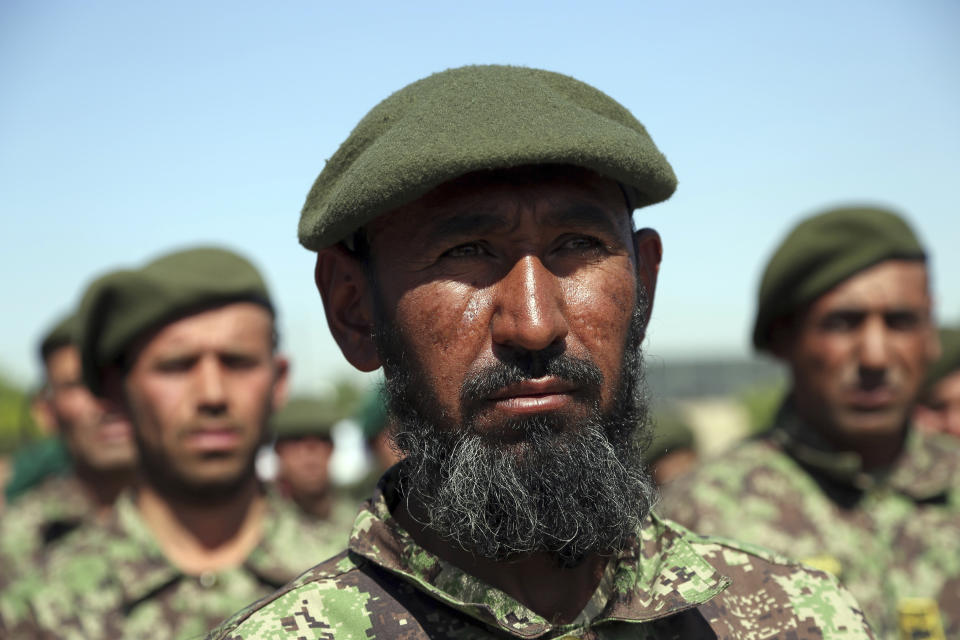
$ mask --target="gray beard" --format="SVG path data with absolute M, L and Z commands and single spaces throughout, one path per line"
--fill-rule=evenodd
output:
M 657 499 L 657 490 L 643 463 L 643 453 L 651 440 L 651 427 L 640 345 L 643 337 L 645 298 L 641 293 L 628 333 L 617 390 L 610 410 L 600 411 L 599 394 L 604 377 L 593 363 L 558 352 L 519 353 L 471 377 L 461 388 L 462 424 L 454 424 L 436 408 L 440 406 L 419 363 L 394 324 L 379 314 L 374 337 L 386 374 L 385 390 L 394 444 L 405 457 L 400 466 L 400 492 L 418 519 L 449 543 L 482 558 L 500 561 L 519 555 L 543 552 L 553 555 L 559 566 L 574 566 L 591 554 L 611 554 L 624 549 Z M 500 433 L 509 432 L 507 440 L 476 430 L 470 407 L 504 385 L 549 374 L 576 383 L 590 395 L 591 412 L 578 424 L 569 424 L 568 417 L 546 414 L 510 421 Z

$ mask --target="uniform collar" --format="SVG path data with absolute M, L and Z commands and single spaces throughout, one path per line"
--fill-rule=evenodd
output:
M 496 589 L 420 547 L 390 514 L 390 506 L 397 502 L 396 467 L 382 477 L 373 496 L 363 507 L 357 517 L 349 546 L 351 551 L 399 577 L 419 590 L 453 608 L 516 637 L 533 638 L 548 633 L 552 635 L 612 621 L 645 622 L 695 607 L 711 599 L 729 586 L 731 580 L 718 572 L 685 540 L 683 532 L 655 516 L 649 516 L 630 545 L 610 560 L 600 585 L 577 620 L 569 625 L 554 625 L 502 591 Z
M 797 415 L 792 401 L 789 397 L 781 407 L 768 437 L 804 466 L 842 486 L 862 492 L 887 487 L 917 501 L 937 500 L 954 488 L 960 467 L 960 446 L 941 437 L 928 435 L 908 425 L 906 429 L 903 450 L 890 467 L 873 471 L 866 470 L 860 455 L 854 451 L 840 451 Z
M 284 538 L 285 529 L 294 525 L 290 507 L 271 492 L 266 493 L 267 506 L 264 516 L 263 538 L 240 567 L 227 569 L 219 573 L 207 573 L 196 576 L 187 575 L 168 560 L 137 508 L 133 491 L 126 491 L 118 498 L 106 532 L 113 542 L 105 546 L 122 593 L 123 611 L 128 612 L 145 600 L 171 585 L 182 580 L 198 580 L 202 586 L 213 587 L 221 580 L 221 573 L 240 571 L 251 573 L 258 581 L 277 589 L 292 577 L 290 569 L 283 563 L 283 558 L 290 558 L 290 550 L 278 548 L 276 541 Z

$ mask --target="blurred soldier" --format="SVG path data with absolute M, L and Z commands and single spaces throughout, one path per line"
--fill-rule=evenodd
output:
M 928 431 L 945 433 L 960 438 L 960 329 L 946 328 L 939 331 L 942 355 L 930 368 L 914 415 L 918 426 Z
M 762 280 L 753 339 L 756 347 L 781 359 L 791 369 L 791 388 L 770 432 L 744 444 L 674 483 L 664 494 L 663 512 L 696 531 L 725 535 L 760 544 L 835 573 L 861 602 L 874 629 L 883 637 L 942 638 L 944 624 L 949 637 L 960 637 L 960 449 L 954 439 L 925 435 L 910 427 L 910 416 L 929 363 L 938 356 L 938 340 L 932 321 L 926 254 L 909 226 L 893 212 L 866 208 L 842 208 L 804 219 L 783 241 L 768 264 Z
M 675 176 L 641 124 L 611 98 L 567 76 L 521 67 L 481 66 L 448 70 L 410 85 L 375 107 L 328 162 L 309 196 L 301 217 L 300 241 L 319 253 L 315 274 L 331 330 L 348 361 L 365 372 L 384 367 L 391 434 L 404 459 L 385 474 L 357 518 L 349 548 L 223 626 L 212 637 L 240 640 L 316 637 L 365 638 L 535 638 L 821 637 L 843 627 L 845 637 L 870 637 L 851 600 L 829 576 L 730 543 L 698 537 L 648 513 L 656 490 L 643 468 L 641 445 L 648 431 L 640 351 L 662 252 L 657 233 L 632 229 L 632 208 L 665 200 L 675 188 Z
M 51 474 L 38 485 L 19 495 L 0 520 L 0 582 L 35 566 L 50 548 L 86 520 L 93 518 L 105 519 L 120 491 L 129 485 L 134 475 L 136 453 L 129 423 L 116 412 L 106 410 L 103 402 L 94 397 L 83 383 L 79 350 L 76 344 L 76 319 L 71 315 L 58 323 L 42 341 L 40 352 L 44 368 L 45 382 L 41 398 L 41 408 L 60 437 L 47 442 L 63 442 L 68 458 L 67 472 Z M 57 446 L 33 450 L 44 454 L 33 457 L 34 467 L 43 467 L 48 475 L 54 466 L 49 462 L 62 460 Z
M 675 410 L 667 410 L 656 416 L 654 437 L 645 457 L 646 462 L 657 485 L 662 487 L 687 473 L 697 465 L 698 458 L 695 435 L 687 421 Z
M 272 424 L 276 440 L 274 446 L 277 457 L 276 485 L 279 492 L 294 502 L 304 514 L 329 524 L 338 532 L 338 538 L 332 544 L 338 552 L 346 543 L 357 507 L 352 501 L 341 496 L 332 486 L 330 478 L 330 464 L 334 451 L 332 428 L 343 417 L 327 402 L 309 397 L 294 397 L 273 417 Z
M 315 557 L 329 554 L 329 532 L 301 517 L 296 508 L 284 499 L 266 494 L 254 474 L 254 459 L 272 410 L 284 401 L 288 362 L 276 353 L 275 311 L 261 276 L 244 258 L 221 249 L 201 248 L 167 254 L 141 268 L 110 273 L 91 284 L 81 306 L 83 374 L 91 391 L 107 398 L 130 417 L 141 460 L 135 490 L 118 498 L 114 514 L 104 526 L 81 528 L 51 554 L 40 577 L 14 582 L 0 600 L 0 613 L 11 637 L 106 638 L 180 638 L 201 635 L 232 611 L 267 594 L 302 571 Z

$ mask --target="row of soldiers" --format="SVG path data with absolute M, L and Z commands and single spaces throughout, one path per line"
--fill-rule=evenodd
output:
M 131 450 L 139 455 L 131 491 L 110 490 L 98 500 L 114 506 L 74 528 L 13 576 L 0 594 L 0 632 L 19 638 L 189 638 L 244 640 L 290 638 L 934 638 L 960 635 L 960 440 L 912 428 L 911 416 L 930 364 L 947 352 L 933 325 L 926 252 L 902 217 L 868 207 L 837 209 L 809 218 L 788 235 L 765 269 L 753 343 L 789 364 L 792 386 L 771 430 L 658 489 L 645 468 L 655 454 L 641 348 L 652 309 L 663 250 L 657 232 L 633 226 L 632 210 L 667 200 L 677 186 L 672 168 L 636 118 L 608 96 L 568 76 L 521 67 L 481 66 L 448 70 L 414 83 L 383 101 L 364 118 L 321 172 L 300 215 L 299 241 L 317 254 L 315 277 L 331 331 L 348 362 L 364 372 L 382 367 L 392 445 L 400 456 L 355 515 L 348 540 L 330 526 L 330 505 L 317 495 L 301 500 L 311 518 L 256 480 L 253 458 L 286 394 L 288 362 L 278 351 L 273 303 L 261 277 L 245 258 L 214 247 L 179 251 L 93 281 L 79 307 L 71 384 L 88 388 L 102 416 L 91 448 L 117 460 L 117 487 L 129 480 Z M 950 375 L 933 385 L 931 411 L 950 403 Z M 317 447 L 305 459 L 328 457 L 330 449 Z M 54 359 L 47 357 L 51 386 L 56 386 Z

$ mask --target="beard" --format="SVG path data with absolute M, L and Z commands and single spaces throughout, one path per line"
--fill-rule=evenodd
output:
M 378 309 L 374 337 L 386 376 L 384 387 L 395 446 L 405 457 L 400 464 L 400 496 L 419 508 L 411 511 L 422 523 L 449 543 L 484 559 L 502 561 L 522 554 L 548 553 L 563 567 L 575 566 L 591 554 L 612 554 L 624 548 L 656 502 L 657 490 L 644 466 L 643 453 L 650 441 L 651 430 L 641 350 L 645 324 L 646 295 L 640 290 L 630 324 L 613 402 L 605 411 L 599 404 L 604 375 L 591 361 L 572 357 L 560 350 L 513 352 L 501 355 L 497 363 L 471 375 L 461 386 L 460 403 L 463 418 L 457 424 L 444 414 L 424 372 L 397 326 Z M 511 419 L 495 431 L 477 429 L 476 413 L 489 394 L 508 385 L 547 375 L 574 383 L 588 411 L 582 419 L 551 413 Z

